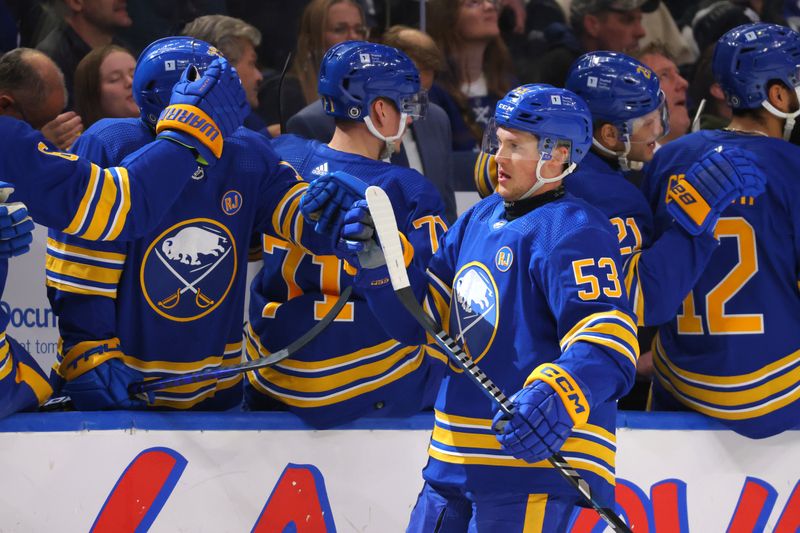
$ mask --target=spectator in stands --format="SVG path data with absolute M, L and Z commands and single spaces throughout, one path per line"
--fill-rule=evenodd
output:
M 449 223 L 455 222 L 457 214 L 453 178 L 450 124 L 446 113 L 438 105 L 430 104 L 425 120 L 412 122 L 409 128 L 410 134 L 404 135 L 401 150 L 393 154 L 391 160 L 393 164 L 414 169 L 424 175 L 435 185 L 445 204 L 445 215 Z M 422 89 L 430 90 L 436 72 L 443 68 L 444 60 L 441 53 L 429 35 L 418 30 L 405 26 L 394 26 L 387 29 L 383 35 L 384 43 L 405 52 L 418 68 Z M 305 107 L 287 122 L 287 132 L 325 143 L 330 141 L 335 131 L 335 119 L 324 111 L 321 100 L 317 96 L 317 100 Z
M 63 14 L 64 24 L 54 29 L 36 48 L 48 55 L 64 73 L 69 98 L 68 107 L 72 106 L 73 97 L 72 93 L 74 72 L 81 59 L 95 47 L 111 44 L 114 40 L 114 32 L 119 28 L 130 26 L 132 22 L 127 12 L 126 2 L 122 0 L 58 0 L 56 6 Z
M 640 51 L 636 58 L 649 67 L 655 72 L 659 79 L 661 87 L 665 94 L 669 115 L 669 133 L 658 141 L 662 145 L 687 133 L 690 126 L 690 120 L 687 105 L 687 98 L 688 82 L 681 75 L 676 64 L 665 47 L 658 43 L 652 43 Z
M 334 45 L 349 40 L 365 40 L 368 33 L 362 6 L 354 0 L 313 0 L 305 9 L 301 18 L 296 47 L 290 74 L 285 78 L 283 89 L 279 91 L 280 74 L 266 80 L 262 94 L 267 106 L 261 110 L 261 114 L 270 126 L 270 132 L 278 133 L 281 119 L 286 120 L 307 105 L 318 101 L 317 82 L 321 60 L 327 50 Z
M 132 54 L 125 49 L 116 45 L 108 45 L 95 49 L 83 58 L 76 69 L 75 78 L 75 109 L 82 119 L 85 129 L 102 118 L 127 118 L 139 116 L 139 110 L 132 96 L 132 82 L 136 61 Z
M 539 81 L 563 87 L 569 69 L 573 62 L 584 53 L 599 50 L 604 50 L 635 54 L 638 50 L 640 39 L 646 35 L 641 22 L 642 14 L 654 11 L 659 6 L 659 0 L 573 0 L 570 7 L 570 19 L 571 31 L 566 30 L 550 36 L 551 46 L 541 59 L 539 67 Z
M 714 46 L 708 46 L 695 65 L 690 91 L 695 106 L 696 122 L 692 124 L 692 130 L 705 129 L 721 129 L 727 127 L 732 118 L 732 109 L 728 104 L 721 86 L 714 78 L 712 70 L 712 60 L 715 48 Z
M 257 55 L 255 49 L 261 42 L 261 34 L 258 29 L 240 19 L 222 15 L 208 15 L 199 17 L 188 24 L 183 28 L 182 35 L 190 36 L 204 41 L 219 49 L 237 70 L 251 108 L 256 109 L 259 103 L 259 87 L 263 79 L 262 75 L 257 63 Z M 251 112 L 245 122 L 245 127 L 266 134 L 266 126 L 257 114 Z
M 445 70 L 438 75 L 430 93 L 431 101 L 443 107 L 450 118 L 453 135 L 453 149 L 459 151 L 474 151 L 479 147 L 484 127 L 492 115 L 496 103 L 514 84 L 513 68 L 508 50 L 501 38 L 498 23 L 498 0 L 439 0 L 428 4 L 427 19 L 429 32 L 445 56 L 446 62 Z
M 25 121 L 36 129 L 41 129 L 55 118 L 64 108 L 66 97 L 63 76 L 54 62 L 41 52 L 27 48 L 18 48 L 8 52 L 2 56 L 2 62 L 7 72 L 0 72 L 3 76 L 0 94 L 0 115 L 9 116 Z

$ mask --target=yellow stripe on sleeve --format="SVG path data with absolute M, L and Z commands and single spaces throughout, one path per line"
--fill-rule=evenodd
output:
M 103 174 L 102 185 L 99 197 L 93 213 L 91 219 L 88 229 L 77 236 L 89 240 L 96 240 L 100 239 L 109 222 L 110 215 L 118 194 L 118 188 L 113 175 L 108 169 L 104 169 Z
M 78 208 L 71 222 L 62 232 L 69 234 L 74 234 L 79 231 L 84 224 L 87 215 L 88 209 L 95 194 L 95 191 L 98 186 L 98 177 L 100 169 L 97 165 L 91 164 L 90 178 L 85 191 Z
M 131 207 L 131 203 L 130 184 L 127 169 L 119 166 L 112 170 L 118 174 L 121 185 L 121 191 L 120 204 L 117 209 L 117 213 L 110 229 L 103 240 L 115 240 L 121 233 L 127 221 L 127 217 Z

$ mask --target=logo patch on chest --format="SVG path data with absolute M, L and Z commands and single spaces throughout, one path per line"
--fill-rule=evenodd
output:
M 509 270 L 513 262 L 513 252 L 508 246 L 504 246 L 499 249 L 495 257 L 495 264 L 497 268 L 500 272 L 505 272 Z
M 210 313 L 224 301 L 234 281 L 237 271 L 237 256 L 235 240 L 227 227 L 214 220 L 201 218 L 179 222 L 163 232 L 150 244 L 143 258 L 140 274 L 140 281 L 144 297 L 152 309 L 161 316 L 170 320 L 182 322 L 195 320 Z
M 490 348 L 498 327 L 498 310 L 499 302 L 497 286 L 488 268 L 479 262 L 471 262 L 461 268 L 455 277 L 452 295 L 450 318 L 450 333 L 464 348 L 477 363 Z
M 242 205 L 243 200 L 242 196 L 238 191 L 230 190 L 223 195 L 221 202 L 222 211 L 227 215 L 233 215 L 239 211 Z

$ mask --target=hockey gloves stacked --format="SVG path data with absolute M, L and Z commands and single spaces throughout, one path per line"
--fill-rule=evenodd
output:
M 202 77 L 194 66 L 189 66 L 183 73 L 180 80 L 173 89 L 170 103 L 163 111 L 156 126 L 157 138 L 164 138 L 188 147 L 195 152 L 199 163 L 213 165 L 222 154 L 224 139 L 241 126 L 249 110 L 244 91 L 235 69 L 222 57 L 214 59 Z
M 708 231 L 713 232 L 716 223 L 724 209 L 740 196 L 757 196 L 765 190 L 766 177 L 760 169 L 755 165 L 748 152 L 735 148 L 724 148 L 720 146 L 705 154 L 701 160 L 693 164 L 684 175 L 670 185 L 667 195 L 666 211 L 689 233 L 696 236 Z
M 0 181 L 0 260 L 24 254 L 29 251 L 32 240 L 32 235 L 34 224 L 28 213 L 26 206 L 20 202 L 4 203 L 13 191 L 13 185 Z
M 317 233 L 330 235 L 334 238 L 337 237 L 342 225 L 344 215 L 356 201 L 365 199 L 366 190 L 368 186 L 364 181 L 344 172 L 336 171 L 320 177 L 312 181 L 300 201 L 300 211 L 306 219 L 315 223 L 314 229 Z

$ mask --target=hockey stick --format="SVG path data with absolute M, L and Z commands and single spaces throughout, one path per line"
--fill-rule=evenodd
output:
M 177 376 L 145 381 L 131 384 L 129 391 L 131 396 L 171 387 L 199 382 L 211 379 L 220 379 L 240 373 L 273 365 L 289 357 L 311 341 L 320 333 L 335 319 L 346 304 L 352 291 L 352 286 L 348 286 L 343 290 L 333 308 L 316 324 L 302 336 L 284 348 L 265 357 L 230 366 L 212 368 L 189 373 Z
M 475 363 L 472 359 L 424 310 L 417 301 L 411 287 L 405 265 L 403 252 L 391 203 L 385 192 L 378 187 L 372 186 L 366 190 L 367 201 L 380 245 L 384 254 L 393 290 L 402 304 L 423 328 L 434 338 L 436 343 L 456 362 L 482 391 L 499 405 L 500 409 L 508 416 L 512 416 L 514 412 L 513 404 L 497 386 Z M 606 522 L 617 533 L 631 533 L 630 529 L 616 514 L 612 509 L 602 506 L 593 499 L 589 485 L 580 475 L 559 453 L 555 453 L 548 460 L 564 479 L 578 491 L 585 502 L 589 504 Z

